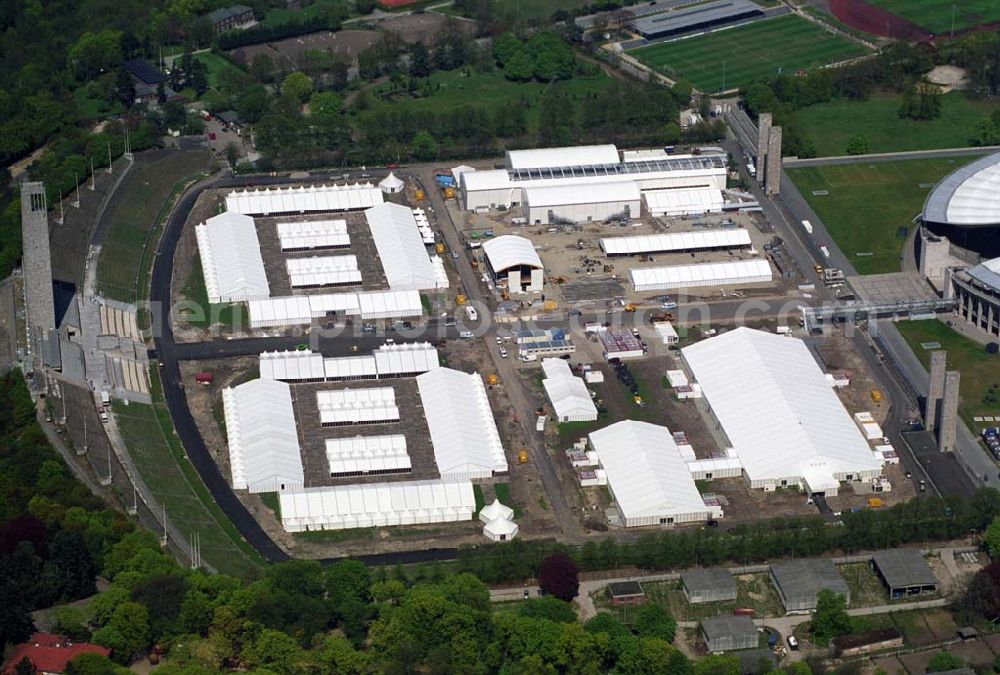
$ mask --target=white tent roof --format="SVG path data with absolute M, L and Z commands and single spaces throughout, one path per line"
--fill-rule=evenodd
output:
M 829 475 L 877 470 L 880 466 L 874 459 L 867 443 L 828 383 L 825 376 L 806 346 L 801 340 L 742 327 L 682 349 L 682 353 L 742 462 L 751 481 L 803 476 L 820 468 Z
M 471 171 L 461 174 L 462 186 L 468 191 L 492 190 L 503 189 L 514 187 L 514 183 L 511 180 L 508 171 L 504 169 L 496 169 L 492 170 Z
M 619 162 L 618 150 L 614 144 L 518 150 L 511 150 L 506 152 L 506 165 L 510 169 L 550 168 L 600 164 L 615 164 Z
M 403 188 L 405 184 L 404 181 L 397 177 L 394 173 L 390 172 L 386 177 L 379 182 L 379 187 L 388 190 L 397 191 Z
M 630 280 L 637 290 L 663 289 L 689 287 L 725 285 L 770 282 L 774 276 L 767 260 L 760 259 L 738 261 L 645 268 L 634 268 L 629 271 Z
M 260 354 L 259 360 L 260 378 L 265 379 L 277 380 L 289 382 L 300 381 L 321 380 L 325 379 L 325 373 L 323 356 L 318 353 L 306 350 L 300 351 L 289 350 L 283 351 L 264 352 Z
M 466 373 L 448 368 L 438 368 L 420 375 L 416 379 L 434 450 L 436 464 L 442 477 L 447 478 L 449 474 L 462 475 L 478 472 L 487 473 L 507 471 L 508 465 L 482 379 L 477 373 Z
M 282 484 L 288 489 L 302 487 L 304 477 L 290 387 L 286 383 L 268 379 L 257 379 L 223 391 L 224 411 L 233 485 L 235 489 L 249 489 L 254 492 L 279 490 Z
M 608 238 L 602 238 L 599 243 L 603 251 L 609 255 L 631 255 L 649 253 L 750 246 L 752 242 L 748 231 L 742 228 L 729 228 L 697 231 Z
M 405 436 L 401 434 L 378 436 L 358 436 L 347 438 L 326 439 L 325 444 L 326 454 L 331 474 L 338 474 L 359 472 L 368 473 L 375 471 L 403 471 L 411 468 L 411 460 L 408 454 Z
M 482 247 L 494 271 L 499 272 L 513 267 L 524 266 L 542 268 L 542 263 L 532 243 L 529 239 L 515 235 L 503 235 L 486 241 Z
M 322 424 L 346 424 L 388 422 L 400 420 L 399 411 L 395 401 L 395 393 L 393 387 L 380 387 L 376 388 L 362 388 L 316 391 L 316 399 Z
M 211 303 L 246 300 L 254 298 L 267 298 L 270 292 L 253 218 L 232 213 L 223 213 L 209 219 L 196 227 L 196 234 L 208 298 Z
M 226 197 L 226 211 L 251 215 L 257 215 L 327 211 L 342 211 L 366 209 L 383 202 L 382 191 L 370 183 L 360 183 L 351 185 L 319 185 L 245 189 L 232 191 Z
M 247 303 L 250 322 L 252 327 L 298 325 L 311 323 L 313 316 L 310 306 L 312 296 L 286 296 L 266 299 L 252 300 Z
M 664 214 L 670 215 L 679 214 L 697 214 L 709 212 L 717 212 L 722 210 L 724 202 L 721 190 L 715 187 L 697 187 L 693 188 L 653 190 L 643 192 L 643 197 L 650 212 L 655 215 Z
M 440 363 L 437 350 L 432 344 L 425 342 L 387 344 L 380 347 L 373 352 L 379 376 L 383 376 L 410 373 L 423 373 L 439 367 Z
M 312 221 L 278 222 L 276 226 L 280 244 L 281 250 L 345 247 L 350 246 L 350 239 L 345 220 L 319 220 Z
M 355 293 L 330 293 L 279 297 L 247 302 L 252 327 L 310 324 L 313 318 L 323 317 L 328 313 L 335 312 L 350 316 L 360 316 L 364 318 L 390 318 L 419 316 L 424 312 L 418 291 L 372 291 Z
M 463 174 L 476 171 L 476 168 L 466 165 L 460 165 L 451 169 L 451 173 L 457 187 L 461 185 L 461 178 Z
M 497 538 L 502 535 L 511 538 L 518 532 L 519 528 L 517 524 L 510 520 L 502 518 L 498 518 L 487 521 L 484 527 L 484 533 L 488 536 L 492 535 L 492 538 Z
M 495 519 L 512 520 L 514 513 L 513 509 L 501 503 L 496 497 L 491 504 L 485 506 L 480 510 L 479 515 L 480 520 L 484 522 L 488 522 Z
M 447 282 L 442 287 L 440 276 L 428 255 L 420 233 L 412 210 L 407 207 L 392 203 L 384 203 L 364 211 L 390 288 L 396 290 L 420 290 L 447 287 Z
M 356 295 L 357 304 L 361 318 L 382 318 L 419 316 L 424 312 L 419 293 L 415 290 L 391 290 L 389 291 L 381 291 L 363 292 Z
M 670 432 L 666 427 L 627 419 L 589 434 L 591 445 L 597 453 L 601 465 L 607 473 L 608 482 L 623 515 L 627 519 L 650 517 L 670 517 L 676 514 L 688 514 L 708 511 Z
M 282 523 L 286 530 L 294 532 L 309 529 L 332 529 L 464 520 L 471 519 L 476 504 L 471 481 L 424 480 L 416 481 L 350 485 L 339 487 L 312 488 L 293 492 L 284 492 L 279 495 Z
M 543 187 L 525 187 L 525 201 L 532 208 L 551 206 L 563 206 L 581 204 L 613 203 L 631 201 L 639 201 L 641 193 L 638 184 L 632 180 L 611 182 L 558 185 Z
M 579 420 L 583 418 L 597 420 L 598 412 L 582 378 L 574 376 L 567 362 L 562 359 L 550 358 L 542 360 L 542 365 L 545 375 L 542 384 L 559 420 Z
M 337 256 L 316 256 L 300 258 L 286 258 L 286 266 L 292 288 L 326 286 L 346 284 L 361 284 L 362 278 L 355 255 L 339 255 Z
M 371 355 L 354 356 L 329 358 L 324 360 L 325 377 L 330 380 L 373 378 L 377 377 L 377 367 L 375 357 Z

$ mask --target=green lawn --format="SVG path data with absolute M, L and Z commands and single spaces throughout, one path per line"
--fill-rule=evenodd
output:
M 950 34 L 952 28 L 957 30 L 989 22 L 1000 21 L 1000 4 L 993 0 L 868 0 L 872 4 L 908 20 L 935 34 Z M 952 23 L 953 15 L 954 7 L 954 24 Z
M 260 497 L 265 506 L 273 512 L 276 518 L 280 519 L 281 515 L 280 506 L 280 500 L 277 492 L 267 492 L 265 493 L 260 493 Z
M 345 16 L 354 16 L 354 3 L 347 0 L 316 0 L 300 10 L 290 10 L 285 7 L 269 9 L 261 24 L 269 27 L 284 24 L 294 20 L 303 21 L 322 15 L 335 10 Z
M 975 158 L 961 157 L 874 163 L 862 163 L 792 168 L 788 172 L 803 196 L 820 218 L 831 236 L 861 275 L 900 271 L 900 253 L 906 240 L 896 234 L 900 227 L 912 228 L 912 217 L 919 213 L 930 187 L 947 174 Z M 828 191 L 826 195 L 814 195 L 813 191 Z M 858 256 L 857 253 L 873 253 L 869 256 Z
M 123 106 L 117 102 L 111 103 L 96 94 L 96 87 L 92 81 L 73 90 L 73 97 L 79 116 L 82 121 L 99 119 L 114 114 L 118 114 L 123 111 Z
M 492 110 L 498 105 L 513 101 L 523 102 L 529 132 L 537 129 L 540 112 L 540 100 L 548 84 L 537 82 L 520 83 L 507 80 L 499 70 L 487 73 L 473 71 L 466 77 L 462 68 L 454 71 L 436 71 L 429 77 L 432 94 L 425 98 L 412 98 L 404 94 L 383 99 L 378 95 L 391 90 L 391 83 L 373 87 L 372 111 L 388 109 L 410 111 L 431 111 L 437 113 L 445 113 L 468 105 L 487 104 Z M 611 80 L 601 70 L 592 75 L 580 75 L 559 85 L 578 99 L 588 94 L 604 91 Z
M 902 120 L 898 116 L 902 98 L 896 94 L 877 94 L 867 101 L 854 101 L 838 100 L 806 107 L 796 112 L 797 119 L 815 145 L 818 156 L 845 156 L 848 142 L 853 135 L 860 132 L 865 136 L 871 153 L 966 147 L 974 133 L 975 125 L 1000 107 L 997 102 L 972 101 L 963 92 L 952 92 L 943 96 L 942 116 L 938 119 L 927 121 Z
M 782 72 L 790 73 L 866 54 L 867 48 L 837 36 L 806 20 L 792 14 L 776 18 L 760 20 L 746 25 L 689 38 L 684 38 L 637 49 L 630 54 L 650 67 L 671 77 L 689 79 L 699 90 L 713 92 L 741 87 L 757 79 Z
M 191 272 L 182 290 L 184 297 L 200 308 L 178 309 L 190 326 L 197 328 L 206 328 L 213 324 L 221 324 L 228 328 L 243 328 L 249 326 L 249 319 L 245 303 L 229 303 L 213 304 L 209 303 L 200 261 L 200 255 L 196 254 L 192 264 Z
M 868 607 L 884 605 L 889 603 L 888 593 L 868 563 L 851 563 L 837 566 L 837 570 L 849 588 L 851 597 L 850 607 Z
M 205 151 L 164 153 L 155 161 L 141 163 L 133 168 L 120 187 L 118 193 L 121 197 L 112 202 L 108 215 L 110 222 L 101 250 L 97 271 L 97 288 L 105 296 L 125 302 L 135 302 L 145 297 L 145 279 L 152 261 L 145 248 L 148 239 L 150 244 L 154 245 L 161 224 L 186 179 L 208 170 L 211 156 Z
M 238 532 L 211 497 L 194 468 L 189 462 L 177 437 L 160 391 L 157 367 L 152 367 L 150 372 L 154 405 L 146 405 L 117 401 L 113 403 L 116 420 L 129 452 L 139 472 L 157 500 L 165 506 L 169 520 L 185 537 L 195 533 L 200 534 L 203 559 L 220 572 L 240 577 L 253 577 L 263 562 L 258 555 L 240 536 Z
M 227 71 L 239 71 L 239 69 L 224 57 L 212 52 L 202 52 L 204 53 L 195 54 L 193 58 L 205 64 L 208 70 L 208 78 L 209 86 L 213 88 L 218 89 L 221 83 L 227 76 Z
M 1000 415 L 1000 403 L 984 403 L 984 397 L 994 385 L 1000 385 L 1000 356 L 986 354 L 983 346 L 959 334 L 940 321 L 933 320 L 898 322 L 897 328 L 925 368 L 929 367 L 930 351 L 921 347 L 922 343 L 938 342 L 947 352 L 948 370 L 957 370 L 961 371 L 959 412 L 962 417 L 974 430 L 984 425 L 972 421 L 973 416 L 987 415 L 992 416 Z

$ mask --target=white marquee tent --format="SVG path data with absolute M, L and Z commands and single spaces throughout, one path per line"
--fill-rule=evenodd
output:
M 479 519 L 485 523 L 495 519 L 513 520 L 514 513 L 513 509 L 501 503 L 496 497 L 493 502 L 483 507 L 479 513 Z
M 232 191 L 226 197 L 226 208 L 228 212 L 240 213 L 248 215 L 275 215 L 314 212 L 331 212 L 367 209 L 383 202 L 383 194 L 379 188 L 369 183 L 358 183 L 351 185 L 318 185 L 256 188 Z
M 304 480 L 303 470 L 290 387 L 285 383 L 267 379 L 258 379 L 223 390 L 224 413 L 227 431 L 233 489 L 247 489 L 251 492 L 269 492 L 302 488 Z
M 377 527 L 426 523 L 454 522 L 472 519 L 475 508 L 475 499 L 471 481 L 424 480 L 416 481 L 352 485 L 340 487 L 311 488 L 290 493 L 284 492 L 279 495 L 282 524 L 286 531 L 297 532 L 311 530 Z
M 488 521 L 484 526 L 484 535 L 491 540 L 499 542 L 513 540 L 517 535 L 519 530 L 519 526 L 511 520 L 499 518 Z
M 326 379 L 323 354 L 306 350 L 286 350 L 284 351 L 264 352 L 259 355 L 259 365 L 260 377 L 264 379 L 279 380 L 285 382 L 318 382 Z
M 616 146 L 612 144 L 599 145 L 512 150 L 506 152 L 506 165 L 508 169 L 552 168 L 576 166 L 604 164 L 614 164 L 619 162 L 619 155 Z
M 600 240 L 601 249 L 609 256 L 635 255 L 652 253 L 701 251 L 723 249 L 750 248 L 752 244 L 749 232 L 742 228 L 728 228 L 685 232 L 606 238 Z
M 270 297 L 270 292 L 253 218 L 232 213 L 222 213 L 209 219 L 196 227 L 196 236 L 209 303 L 236 302 Z
M 784 485 L 797 487 L 808 477 L 807 489 L 814 490 L 817 480 L 827 484 L 830 479 L 870 481 L 880 474 L 882 463 L 876 460 L 866 441 L 838 398 L 805 343 L 797 339 L 742 327 L 682 349 L 682 356 L 698 382 L 713 412 L 737 453 L 752 487 L 770 489 Z
M 643 199 L 651 216 L 655 217 L 666 216 L 695 215 L 706 213 L 717 213 L 722 211 L 724 203 L 722 192 L 713 186 L 711 187 L 699 187 L 659 190 L 651 190 L 643 192 Z
M 325 448 L 331 476 L 404 473 L 411 471 L 411 460 L 408 454 L 405 436 L 401 434 L 379 436 L 358 436 L 347 438 L 326 439 Z
M 391 171 L 386 177 L 379 182 L 379 187 L 383 193 L 390 194 L 398 193 L 403 191 L 405 184 L 403 180 L 394 175 Z
M 372 291 L 353 293 L 330 293 L 279 297 L 248 301 L 248 308 L 251 328 L 310 324 L 313 320 L 333 315 L 357 316 L 366 319 L 418 317 L 424 312 L 418 291 Z
M 447 275 L 441 276 L 444 272 L 443 264 L 439 268 L 428 255 L 413 212 L 409 207 L 387 202 L 366 210 L 365 214 L 389 287 L 394 290 L 424 290 L 448 287 Z
M 646 268 L 634 268 L 629 271 L 630 280 L 637 292 L 682 288 L 735 285 L 770 282 L 774 278 L 768 260 L 760 259 L 749 260 Z
M 581 421 L 592 421 L 598 419 L 598 411 L 582 378 L 574 376 L 566 360 L 555 358 L 542 359 L 541 365 L 545 375 L 542 383 L 548 397 L 554 409 L 556 417 L 559 422 Z
M 626 527 L 673 524 L 708 520 L 711 511 L 705 504 L 670 431 L 665 427 L 639 421 L 625 420 L 591 433 L 589 437 L 590 444 L 598 456 L 600 465 L 607 473 L 608 485 L 616 501 Z
M 321 390 L 316 392 L 316 399 L 322 426 L 337 426 L 357 424 L 373 424 L 400 421 L 399 411 L 395 399 L 395 390 L 391 387 L 379 387 L 377 388 L 360 388 L 336 390 Z
M 318 220 L 309 221 L 278 222 L 276 226 L 281 249 L 285 251 L 296 251 L 317 249 L 346 248 L 350 246 L 350 238 L 345 220 Z
M 356 256 L 352 255 L 324 256 L 316 256 L 300 258 L 286 258 L 286 267 L 290 281 L 290 285 L 294 288 L 310 288 L 334 286 L 357 285 L 361 284 L 362 278 Z
M 442 478 L 485 478 L 508 470 L 508 465 L 483 382 L 478 373 L 467 373 L 447 368 L 438 368 L 418 376 L 416 380 L 430 433 L 437 466 Z

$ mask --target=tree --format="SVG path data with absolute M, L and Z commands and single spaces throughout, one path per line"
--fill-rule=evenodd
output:
M 421 161 L 429 161 L 437 158 L 438 148 L 437 143 L 431 134 L 425 130 L 421 130 L 415 134 L 412 140 L 410 150 L 412 155 L 417 159 Z
M 281 86 L 282 95 L 287 96 L 301 104 L 307 101 L 313 90 L 313 82 L 306 74 L 300 71 L 294 71 L 285 77 Z
M 555 553 L 543 560 L 539 572 L 539 582 L 542 592 L 568 602 L 577 596 L 579 591 L 579 585 L 578 568 L 571 558 L 565 553 Z
M 258 122 L 267 110 L 270 100 L 267 90 L 261 85 L 254 85 L 245 89 L 236 100 L 235 105 L 235 109 L 240 119 L 251 124 Z
M 693 670 L 693 675 L 739 675 L 741 671 L 738 657 L 731 655 L 710 654 L 700 659 L 694 663 Z
M 858 133 L 851 135 L 846 148 L 847 155 L 859 155 L 868 154 L 869 150 L 868 140 L 865 135 Z
M 535 71 L 535 63 L 528 51 L 522 45 L 522 48 L 510 55 L 506 60 L 503 66 L 504 76 L 508 79 L 516 81 L 528 81 L 533 78 Z
M 122 60 L 121 51 L 121 32 L 106 29 L 96 33 L 90 32 L 83 33 L 76 42 L 69 50 L 67 57 L 74 74 L 81 80 L 89 80 L 98 74 L 109 70 L 120 64 Z
M 126 675 L 131 672 L 126 668 L 117 665 L 108 658 L 99 654 L 89 653 L 85 653 L 74 658 L 67 663 L 66 675 Z
M 430 55 L 425 45 L 421 42 L 417 42 L 410 48 L 409 71 L 410 76 L 420 78 L 429 76 L 431 71 Z
M 302 657 L 302 653 L 296 641 L 281 631 L 266 628 L 261 631 L 259 635 L 245 647 L 242 653 L 242 658 L 250 667 L 267 669 L 279 673 L 293 673 Z
M 115 656 L 123 663 L 127 663 L 136 655 L 144 651 L 150 645 L 151 635 L 149 623 L 149 613 L 145 606 L 135 602 L 126 602 L 119 605 L 115 610 L 107 627 L 121 637 L 121 643 Z
M 644 638 L 637 641 L 618 658 L 615 671 L 627 675 L 691 675 L 691 662 L 681 653 L 665 641 L 653 638 Z
M 983 536 L 983 541 L 991 557 L 995 559 L 1000 559 L 1000 517 L 995 517 L 986 529 Z
M 928 662 L 926 672 L 929 673 L 942 672 L 962 668 L 966 664 L 963 660 L 957 656 L 949 652 L 943 650 L 934 654 Z
M 898 112 L 898 116 L 902 119 L 908 119 L 917 121 L 937 119 L 941 114 L 942 107 L 940 91 L 937 86 L 925 80 L 920 81 L 906 88 L 903 95 L 903 102 Z
M 328 597 L 335 603 L 346 598 L 353 598 L 366 603 L 370 600 L 371 579 L 368 567 L 358 560 L 347 559 L 330 566 L 325 572 L 323 581 Z
M 265 53 L 258 53 L 253 59 L 250 66 L 249 72 L 255 79 L 262 83 L 268 83 L 272 81 L 274 77 L 274 64 L 272 59 Z
M 668 643 L 673 641 L 676 630 L 676 623 L 667 611 L 660 605 L 653 603 L 645 603 L 636 612 L 632 628 L 639 637 L 648 637 L 661 639 Z
M 227 162 L 232 170 L 235 172 L 240 152 L 240 149 L 238 144 L 230 140 L 226 145 L 224 149 L 224 154 Z
M 544 596 L 542 597 L 529 599 L 518 604 L 517 610 L 520 615 L 533 618 L 542 618 L 559 623 L 572 623 L 578 620 L 576 612 L 571 605 L 554 597 Z M 611 616 L 605 612 L 597 616 Z
M 846 610 L 846 599 L 842 594 L 838 594 L 828 589 L 821 589 L 817 595 L 817 606 L 811 622 L 811 632 L 813 640 L 817 645 L 826 646 L 832 638 L 850 633 L 852 628 L 851 620 Z

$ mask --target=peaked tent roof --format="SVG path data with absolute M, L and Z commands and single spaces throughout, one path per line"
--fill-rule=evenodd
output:
M 422 239 L 412 209 L 402 205 L 386 202 L 365 210 L 365 215 L 390 288 L 394 290 L 414 290 L 433 289 L 438 287 L 439 279 L 432 262 L 428 255 Z
M 208 297 L 211 303 L 241 300 L 269 298 L 270 292 L 254 221 L 248 216 L 230 212 L 225 212 L 211 218 L 195 228 Z
M 607 472 L 609 484 L 626 519 L 704 512 L 709 512 L 668 428 L 644 422 L 625 420 L 591 433 L 588 438 L 598 455 L 601 465 Z
M 233 488 L 255 491 L 275 491 L 283 484 L 288 489 L 302 486 L 304 477 L 290 387 L 287 383 L 269 379 L 257 379 L 223 391 L 224 410 L 229 446 Z
M 491 504 L 485 506 L 480 510 L 479 515 L 480 521 L 487 522 L 497 519 L 512 520 L 514 512 L 511 508 L 501 503 L 497 497 Z
M 874 457 L 865 440 L 829 384 L 805 343 L 797 339 L 742 327 L 684 348 L 682 353 L 730 440 L 751 480 L 762 480 L 836 474 L 878 470 L 881 465 Z
M 448 478 L 450 474 L 460 476 L 471 473 L 507 472 L 508 465 L 482 380 L 477 373 L 467 373 L 447 368 L 437 368 L 420 375 L 416 379 L 433 446 L 437 466 L 442 478 Z

